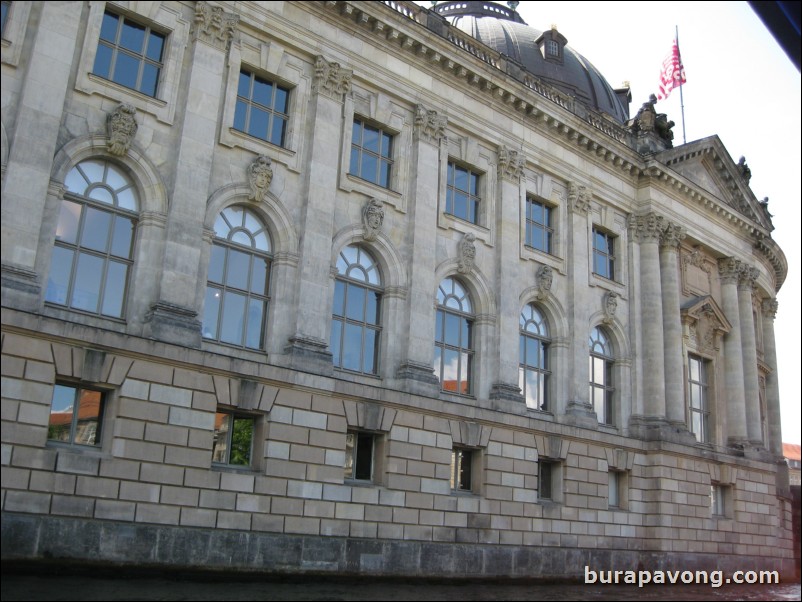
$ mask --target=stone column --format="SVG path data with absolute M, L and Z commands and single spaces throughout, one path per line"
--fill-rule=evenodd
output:
M 495 343 L 493 347 L 495 369 L 494 380 L 490 394 L 490 399 L 507 399 L 520 402 L 525 401 L 518 385 L 519 354 L 517 345 L 511 343 L 518 340 L 520 308 L 519 288 L 510 284 L 520 282 L 519 269 L 520 206 L 521 192 L 520 183 L 526 159 L 518 152 L 502 146 L 498 150 L 498 209 L 496 225 L 495 274 L 498 308 Z
M 305 178 L 305 191 L 302 197 L 307 200 L 302 212 L 300 252 L 296 300 L 295 329 L 285 349 L 291 367 L 326 374 L 332 373 L 332 355 L 329 350 L 332 292 L 332 267 L 330 262 L 340 154 L 331 150 L 340 148 L 344 97 L 351 89 L 352 71 L 318 56 L 315 63 L 315 74 L 308 121 L 311 127 Z
M 771 370 L 766 378 L 766 398 L 769 438 L 766 444 L 769 451 L 778 456 L 782 456 L 782 447 L 781 416 L 777 370 L 776 347 L 774 328 L 774 321 L 778 306 L 777 299 L 765 299 L 762 304 L 762 320 L 763 334 L 764 360 Z
M 757 447 L 763 447 L 763 433 L 761 421 L 760 401 L 755 328 L 753 309 L 753 292 L 759 272 L 756 268 L 742 264 L 738 287 L 738 304 L 741 329 L 741 338 L 743 365 L 743 378 L 744 396 L 748 441 Z
M 661 237 L 660 258 L 660 275 L 662 295 L 664 351 L 666 415 L 670 423 L 677 426 L 686 426 L 685 411 L 684 379 L 683 374 L 684 362 L 680 308 L 679 272 L 678 255 L 679 244 L 685 236 L 684 228 L 673 224 L 668 224 Z
M 402 343 L 404 350 L 400 365 L 396 373 L 397 385 L 407 391 L 429 395 L 438 395 L 440 384 L 433 371 L 436 290 L 439 283 L 435 281 L 437 222 L 441 162 L 440 147 L 446 143 L 447 118 L 418 104 L 416 111 L 413 141 L 412 172 L 414 181 L 411 187 L 413 198 L 411 199 L 406 244 L 409 267 L 409 293 L 402 331 L 406 338 Z
M 190 55 L 186 63 L 192 67 L 187 72 L 186 104 L 177 139 L 184 141 L 176 150 L 174 175 L 167 226 L 163 267 L 158 300 L 152 307 L 146 319 L 145 334 L 157 339 L 199 348 L 201 340 L 200 306 L 196 302 L 199 284 L 198 277 L 203 254 L 199 243 L 204 237 L 204 221 L 218 128 L 218 119 L 224 91 L 220 83 L 224 78 L 229 45 L 235 34 L 239 19 L 237 15 L 209 7 L 204 1 L 196 5 Z
M 664 323 L 658 243 L 665 228 L 663 217 L 652 213 L 641 216 L 630 216 L 630 230 L 639 246 L 640 255 L 641 313 L 643 389 L 643 414 L 642 419 L 648 423 L 664 422 L 666 418 L 666 389 L 663 327 Z
M 744 445 L 748 439 L 744 391 L 743 360 L 740 314 L 737 288 L 742 265 L 740 261 L 733 257 L 719 259 L 718 266 L 721 284 L 722 308 L 732 327 L 729 333 L 724 336 L 724 355 L 725 389 L 724 404 L 727 409 L 728 443 L 732 445 Z
M 591 208 L 591 191 L 584 186 L 569 183 L 568 202 L 571 243 L 568 248 L 573 252 L 568 261 L 570 273 L 569 278 L 570 300 L 568 311 L 569 315 L 569 323 L 575 325 L 571 333 L 569 360 L 566 375 L 569 384 L 567 389 L 566 422 L 590 428 L 598 427 L 598 419 L 589 398 L 589 332 L 588 328 L 590 312 L 589 304 L 584 301 L 587 296 L 589 267 L 589 240 L 588 214 Z
M 36 257 L 51 178 L 66 95 L 70 84 L 71 68 L 81 23 L 81 11 L 70 3 L 41 3 L 33 7 L 27 42 L 31 44 L 28 65 L 18 67 L 14 75 L 23 79 L 18 97 L 10 107 L 3 106 L 3 123 L 10 129 L 9 154 L 2 189 L 2 212 L 0 244 L 2 248 L 2 304 L 29 310 L 39 305 L 42 282 L 52 251 L 52 232 L 44 233 L 42 248 L 47 258 Z M 10 125 L 15 122 L 18 126 L 11 130 Z M 3 65 L 4 80 L 7 66 Z

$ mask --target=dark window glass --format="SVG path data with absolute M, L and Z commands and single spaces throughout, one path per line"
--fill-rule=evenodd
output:
M 344 470 L 344 478 L 357 480 L 368 481 L 373 480 L 374 457 L 374 447 L 375 437 L 373 434 L 361 432 L 348 432 L 346 436 L 346 448 Z
M 465 168 L 449 162 L 448 166 L 446 198 L 446 212 L 474 224 L 478 223 L 478 211 L 480 199 L 478 195 L 478 183 L 479 175 Z
M 550 254 L 552 253 L 553 230 L 552 221 L 552 208 L 531 198 L 527 198 L 526 211 L 526 224 L 525 243 L 526 245 Z
M 359 119 L 355 119 L 352 129 L 352 139 L 351 156 L 349 173 L 389 189 L 392 160 L 392 135 L 379 128 L 368 124 Z
M 593 272 L 598 275 L 611 280 L 615 280 L 615 258 L 614 245 L 615 237 L 612 235 L 593 228 Z
M 472 336 L 473 316 L 470 298 L 462 285 L 454 278 L 447 278 L 438 286 L 436 320 L 434 370 L 441 383 L 441 390 L 469 396 L 472 392 L 472 365 L 474 352 Z
M 238 93 L 233 128 L 276 145 L 284 147 L 288 120 L 288 110 L 289 90 L 247 71 L 242 70 L 240 74 L 238 85 Z

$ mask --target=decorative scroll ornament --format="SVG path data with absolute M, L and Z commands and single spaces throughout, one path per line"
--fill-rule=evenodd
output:
M 609 325 L 613 323 L 617 309 L 619 295 L 612 291 L 608 291 L 604 297 L 604 316 L 603 322 Z
M 645 215 L 639 216 L 631 215 L 629 218 L 629 224 L 632 234 L 636 241 L 640 243 L 649 242 L 658 242 L 665 230 L 665 218 L 654 213 L 650 213 Z
M 375 240 L 382 229 L 385 214 L 382 202 L 375 198 L 372 198 L 365 203 L 362 209 L 363 237 L 365 241 L 371 241 Z
M 251 193 L 248 199 L 258 202 L 263 201 L 273 178 L 273 171 L 271 167 L 271 159 L 264 155 L 260 155 L 248 168 L 248 176 Z
M 702 270 L 708 274 L 711 272 L 711 265 L 705 260 L 705 256 L 701 250 L 701 246 L 696 245 L 691 252 L 683 255 L 683 263 L 687 265 L 692 265 Z
M 239 15 L 225 12 L 222 8 L 213 6 L 202 0 L 195 4 L 194 30 L 195 38 L 221 49 L 226 49 L 229 43 L 234 37 L 239 21 Z
M 504 146 L 500 146 L 498 153 L 499 160 L 498 169 L 499 176 L 508 180 L 517 181 L 522 177 L 525 163 L 525 159 L 522 154 L 517 151 L 509 149 Z
M 135 118 L 136 112 L 136 108 L 132 105 L 127 103 L 123 103 L 107 114 L 108 151 L 115 156 L 124 156 L 128 151 L 138 129 L 138 125 Z
M 574 210 L 583 215 L 587 215 L 591 207 L 591 192 L 583 185 L 578 185 L 575 183 L 569 182 L 568 197 L 570 206 L 574 208 Z
M 722 283 L 727 284 L 737 284 L 739 279 L 742 265 L 741 261 L 733 257 L 728 257 L 726 258 L 719 259 L 718 264 L 719 275 Z
M 446 137 L 447 117 L 438 115 L 437 111 L 427 109 L 421 105 L 417 105 L 415 119 L 415 132 L 419 137 L 431 142 L 440 143 L 438 142 Z
M 321 56 L 317 56 L 315 63 L 315 75 L 314 88 L 316 92 L 322 93 L 333 99 L 341 101 L 343 96 L 350 91 L 353 71 L 342 67 L 338 62 L 329 62 Z
M 543 265 L 538 268 L 536 275 L 538 293 L 537 298 L 542 301 L 546 299 L 549 296 L 553 281 L 553 269 L 549 266 Z
M 474 243 L 476 236 L 472 233 L 466 233 L 463 237 L 459 244 L 458 255 L 458 272 L 465 274 L 469 273 L 473 269 L 476 253 L 476 248 Z

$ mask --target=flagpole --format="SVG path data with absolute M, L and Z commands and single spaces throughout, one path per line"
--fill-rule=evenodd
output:
M 683 130 L 683 144 L 686 144 L 685 118 L 684 113 L 684 101 L 683 97 L 682 84 L 679 87 L 680 92 L 681 106 L 682 130 Z M 678 27 L 679 26 L 675 25 L 675 38 L 677 45 L 677 52 L 681 58 L 681 53 L 679 52 L 678 33 Z

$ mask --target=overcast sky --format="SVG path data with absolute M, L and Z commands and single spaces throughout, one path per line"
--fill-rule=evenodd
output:
M 685 110 L 685 137 L 689 142 L 717 134 L 735 162 L 744 155 L 752 172 L 751 187 L 758 200 L 768 196 L 775 229 L 772 235 L 786 253 L 790 273 L 778 295 L 779 309 L 775 323 L 784 442 L 800 443 L 800 331 L 800 207 L 802 200 L 800 189 L 800 112 L 800 74 L 746 2 L 572 2 L 522 1 L 517 9 L 528 25 L 543 31 L 555 24 L 573 48 L 593 64 L 615 88 L 628 80 L 632 91 L 632 115 L 657 89 L 660 67 L 678 27 L 679 45 L 688 81 L 681 89 Z M 675 122 L 675 146 L 683 143 L 680 91 L 675 89 L 666 100 L 657 103 L 656 108 Z M 429 8 L 430 2 L 419 2 Z

